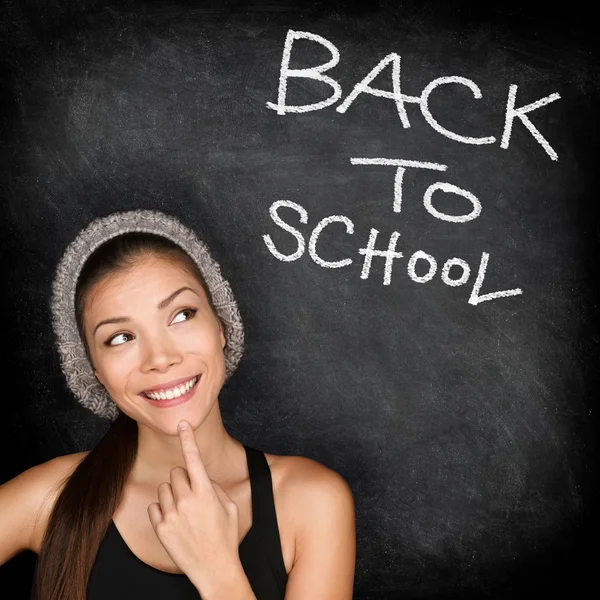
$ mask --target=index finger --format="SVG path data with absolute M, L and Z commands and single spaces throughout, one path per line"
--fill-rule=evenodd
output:
M 181 421 L 178 427 L 179 437 L 186 466 L 190 480 L 192 489 L 198 489 L 209 486 L 212 490 L 212 485 L 205 468 L 194 434 L 193 430 L 187 421 Z M 186 426 L 183 430 L 181 425 L 185 422 Z

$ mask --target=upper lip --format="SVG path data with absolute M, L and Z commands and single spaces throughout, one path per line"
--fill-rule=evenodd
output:
M 188 376 L 166 382 L 156 386 L 144 389 L 143 393 L 172 388 L 173 387 L 188 381 L 200 375 L 195 375 L 193 376 Z

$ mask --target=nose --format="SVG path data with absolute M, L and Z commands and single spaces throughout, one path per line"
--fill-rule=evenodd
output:
M 163 372 L 173 365 L 181 363 L 182 359 L 182 355 L 173 342 L 168 336 L 156 336 L 147 340 L 141 351 L 141 363 L 140 368 L 142 372 L 158 371 Z

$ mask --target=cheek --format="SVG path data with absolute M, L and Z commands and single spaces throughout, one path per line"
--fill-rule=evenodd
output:
M 128 353 L 122 353 L 118 356 L 114 355 L 102 361 L 102 374 L 105 387 L 109 390 L 122 390 L 125 386 L 129 378 L 130 373 L 135 369 L 135 358 Z
M 196 343 L 194 347 L 185 352 L 184 354 L 189 356 L 192 362 L 197 359 L 207 365 L 213 365 L 211 368 L 214 368 L 214 365 L 219 365 L 224 362 L 224 355 L 221 347 L 218 341 L 211 340 L 209 341 L 205 341 L 201 343 Z M 186 360 L 184 355 L 183 360 Z
M 221 338 L 217 335 L 212 341 L 211 346 L 211 355 L 215 357 L 215 361 L 216 360 L 220 362 L 224 362 L 224 349 Z
M 219 354 L 222 349 L 219 332 L 218 331 L 207 331 L 206 326 L 193 331 L 191 330 L 181 337 L 178 344 L 178 348 L 183 352 L 187 351 L 202 354 L 208 357 Z

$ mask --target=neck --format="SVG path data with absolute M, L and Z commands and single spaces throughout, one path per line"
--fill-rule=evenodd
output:
M 136 459 L 130 475 L 130 482 L 144 486 L 157 487 L 162 481 L 169 482 L 171 469 L 178 466 L 186 468 L 186 464 L 183 456 L 179 434 L 171 435 L 138 422 L 138 450 Z M 223 425 L 218 400 L 202 423 L 194 429 L 194 434 L 204 466 L 210 479 L 219 482 L 223 481 L 232 470 L 231 466 L 236 463 L 235 454 L 241 444 L 230 436 Z

